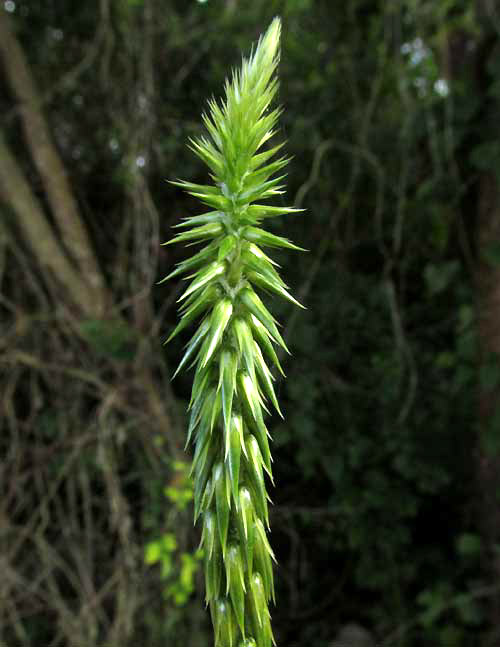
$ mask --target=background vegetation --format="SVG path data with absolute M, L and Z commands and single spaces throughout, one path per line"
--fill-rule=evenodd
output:
M 164 181 L 175 176 L 204 182 L 204 168 L 186 148 L 187 137 L 200 133 L 200 113 L 207 98 L 220 92 L 225 75 L 277 13 L 284 19 L 280 101 L 286 108 L 280 124 L 292 155 L 286 200 L 308 211 L 274 227 L 311 251 L 306 255 L 282 254 L 283 274 L 307 312 L 273 302 L 293 357 L 284 359 L 287 378 L 278 388 L 286 420 L 271 419 L 276 483 L 270 536 L 277 556 L 277 602 L 273 622 L 279 647 L 338 647 L 349 633 L 352 646 L 376 644 L 385 647 L 494 647 L 500 643 L 500 363 L 500 145 L 497 120 L 500 100 L 500 9 L 490 0 L 253 0 L 96 0 L 84 2 L 5 0 L 0 6 L 0 645 L 7 647 L 199 647 L 210 644 L 211 629 L 204 609 L 198 531 L 192 527 L 191 491 L 183 450 L 190 375 L 168 380 L 187 337 L 161 347 L 175 320 L 175 302 L 182 285 L 154 286 L 186 252 L 158 246 L 178 218 L 196 210 L 196 202 Z

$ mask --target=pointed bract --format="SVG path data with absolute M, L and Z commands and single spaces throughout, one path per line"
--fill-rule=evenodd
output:
M 223 225 L 218 222 L 209 223 L 189 230 L 180 234 L 162 245 L 168 245 L 179 242 L 183 242 L 193 240 L 204 240 L 220 236 L 224 231 Z
M 225 329 L 231 316 L 233 309 L 232 302 L 228 299 L 223 299 L 217 303 L 212 312 L 210 330 L 204 343 L 201 350 L 199 364 L 201 369 L 205 366 L 212 356 L 219 344 Z
M 271 341 L 272 338 L 268 331 L 262 323 L 252 314 L 249 319 L 252 332 L 260 346 L 278 369 L 284 378 L 285 375 Z
M 245 582 L 243 561 L 239 545 L 233 544 L 228 547 L 225 561 L 226 569 L 226 576 L 227 582 L 226 595 L 229 595 L 231 599 L 234 613 L 243 636 L 245 636 L 244 619 L 245 599 L 246 587 Z
M 257 372 L 261 381 L 264 391 L 273 404 L 281 418 L 283 418 L 274 390 L 273 384 L 272 383 L 273 379 L 269 369 L 266 364 L 262 355 L 260 348 L 255 341 L 254 344 Z
M 226 474 L 222 463 L 218 463 L 215 467 L 213 473 L 213 477 L 215 492 L 217 519 L 221 546 L 223 555 L 225 554 L 226 548 L 228 530 L 230 509 L 227 503 L 226 492 Z
M 191 283 L 189 287 L 178 300 L 179 302 L 187 298 L 189 295 L 198 290 L 212 280 L 224 273 L 226 266 L 220 262 L 213 262 L 205 269 L 199 271 L 195 276 L 195 280 Z
M 206 310 L 210 307 L 210 306 L 219 296 L 219 292 L 215 286 L 209 286 L 199 294 L 199 295 L 182 315 L 182 319 L 168 338 L 166 343 L 170 342 L 173 338 Z
M 229 438 L 227 455 L 226 460 L 228 462 L 231 485 L 231 489 L 236 509 L 238 508 L 239 500 L 238 492 L 241 454 L 241 440 L 243 424 L 241 417 L 239 414 L 232 417 L 229 427 Z
M 206 511 L 203 522 L 203 528 L 201 542 L 207 552 L 207 558 L 211 561 L 213 554 L 215 542 L 217 539 L 217 519 L 212 511 Z
M 236 354 L 228 350 L 223 350 L 220 356 L 219 365 L 219 377 L 218 390 L 221 389 L 225 446 L 225 457 L 226 459 L 230 449 L 230 439 L 231 417 L 233 398 L 236 387 L 236 381 L 238 366 L 237 358 Z
M 250 483 L 254 496 L 253 498 L 256 508 L 259 512 L 259 516 L 264 519 L 265 523 L 269 528 L 269 521 L 265 483 L 262 469 L 263 461 L 257 441 L 254 436 L 249 435 L 246 444 L 249 460 L 247 464 L 247 473 L 249 477 Z
M 200 326 L 198 330 L 192 338 L 188 344 L 185 353 L 174 374 L 172 377 L 173 380 L 178 373 L 186 364 L 192 356 L 196 350 L 199 344 L 207 333 L 210 328 L 210 324 L 209 320 L 205 320 Z
M 282 237 L 273 234 L 265 230 L 249 226 L 244 232 L 243 236 L 246 240 L 265 246 L 280 248 L 286 248 L 298 251 L 306 251 L 306 250 L 295 245 L 290 241 Z

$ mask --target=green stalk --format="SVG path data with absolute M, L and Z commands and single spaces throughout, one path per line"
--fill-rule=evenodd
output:
M 268 604 L 274 593 L 272 561 L 274 557 L 265 530 L 269 529 L 268 502 L 264 472 L 272 479 L 269 434 L 263 419 L 267 401 L 281 414 L 273 386 L 274 377 L 267 363 L 283 372 L 273 345 L 287 349 L 273 317 L 253 288 L 279 295 L 298 305 L 281 279 L 272 260 L 261 248 L 301 249 L 287 240 L 259 227 L 265 219 L 300 211 L 292 208 L 269 206 L 260 202 L 283 192 L 282 176 L 274 177 L 289 161 L 283 157 L 271 161 L 282 145 L 263 150 L 263 146 L 272 136 L 281 110 L 270 107 L 279 87 L 275 74 L 279 58 L 280 20 L 276 17 L 254 51 L 225 84 L 225 99 L 219 104 L 212 99 L 203 120 L 209 135 L 190 141 L 190 148 L 208 165 L 213 185 L 201 185 L 183 181 L 173 182 L 211 208 L 207 213 L 187 218 L 176 227 L 182 231 L 166 245 L 177 242 L 206 243 L 200 252 L 181 263 L 167 278 L 187 271 L 190 282 L 179 300 L 181 319 L 169 340 L 201 316 L 201 323 L 187 346 L 176 373 L 187 364 L 196 366 L 191 398 L 188 442 L 193 438 L 195 447 L 193 462 L 195 520 L 202 515 L 203 526 L 201 543 L 205 556 L 206 602 L 210 605 L 216 647 L 270 647 L 273 641 Z

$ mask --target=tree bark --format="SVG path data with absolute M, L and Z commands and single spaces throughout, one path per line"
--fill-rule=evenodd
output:
M 100 316 L 102 308 L 101 303 L 95 300 L 95 294 L 83 280 L 81 274 L 76 270 L 62 251 L 53 231 L 48 222 L 42 206 L 33 193 L 19 166 L 7 147 L 0 132 L 0 201 L 8 205 L 16 216 L 16 221 L 23 236 L 37 258 L 48 282 L 54 282 L 64 289 L 64 295 L 76 310 L 91 318 Z
M 0 56 L 7 81 L 18 104 L 25 138 L 33 160 L 42 181 L 53 216 L 61 235 L 63 243 L 81 277 L 81 281 L 88 283 L 94 304 L 94 313 L 103 314 L 109 298 L 94 252 L 71 189 L 64 166 L 52 140 L 42 109 L 35 82 L 28 65 L 23 51 L 13 33 L 9 18 L 4 10 L 0 10 Z
M 477 275 L 478 303 L 478 319 L 481 360 L 482 366 L 493 361 L 500 368 L 500 266 L 487 261 L 484 251 L 493 244 L 500 244 L 500 193 L 496 177 L 488 173 L 482 177 L 479 188 L 478 223 L 477 231 L 479 255 Z M 500 582 L 500 500 L 500 440 L 496 440 L 500 433 L 497 422 L 500 411 L 499 385 L 491 389 L 482 388 L 480 394 L 480 433 L 478 445 L 479 524 L 484 546 L 483 556 L 485 573 L 489 579 Z M 490 597 L 488 610 L 490 629 L 484 646 L 495 647 L 500 643 L 500 590 Z

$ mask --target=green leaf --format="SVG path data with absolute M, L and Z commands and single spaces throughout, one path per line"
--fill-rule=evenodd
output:
M 175 536 L 171 533 L 165 533 L 162 538 L 161 543 L 162 549 L 163 551 L 172 552 L 176 550 L 177 546 L 177 542 Z
M 161 564 L 161 576 L 164 580 L 165 579 L 171 574 L 172 570 L 172 561 L 171 557 L 167 554 L 166 556 L 165 553 L 162 557 Z
M 161 548 L 161 541 L 154 541 L 147 544 L 145 551 L 145 564 L 153 564 L 160 560 L 161 555 L 162 551 Z

